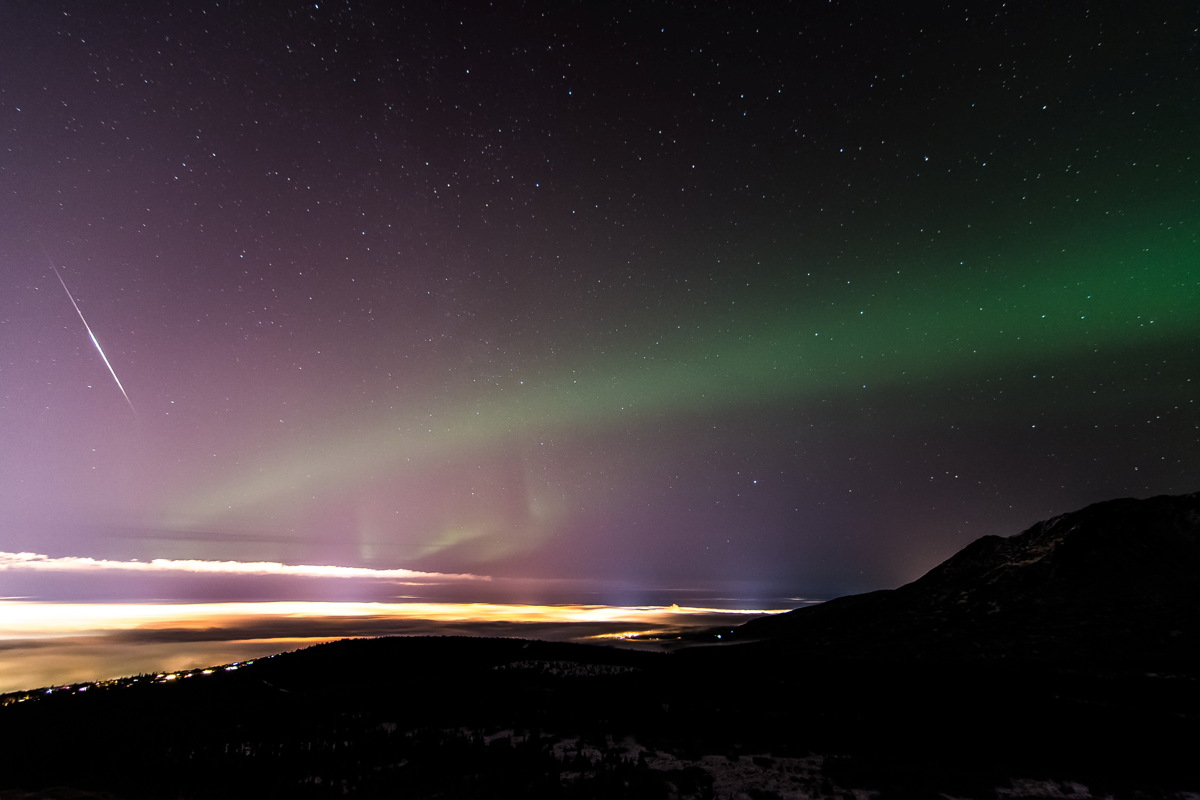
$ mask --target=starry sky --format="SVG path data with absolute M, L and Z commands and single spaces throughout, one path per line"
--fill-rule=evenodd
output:
M 31 599 L 356 600 L 748 604 L 823 597 L 900 585 L 985 533 L 1005 535 L 1094 501 L 1200 489 L 1200 14 L 1192 3 L 552 2 L 3 1 L 0 5 L 0 552 L 0 596 Z

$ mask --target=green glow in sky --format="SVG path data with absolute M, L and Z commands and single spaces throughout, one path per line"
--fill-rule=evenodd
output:
M 231 520 L 285 518 L 298 504 L 381 480 L 400 484 L 449 463 L 482 463 L 509 449 L 536 451 L 541 440 L 580 437 L 606 428 L 679 425 L 698 414 L 745 413 L 781 402 L 800 409 L 815 401 L 856 395 L 858 402 L 888 403 L 893 390 L 979 379 L 1026 368 L 1035 369 L 1108 350 L 1145 347 L 1200 333 L 1200 277 L 1194 245 L 1176 230 L 1156 228 L 1132 235 L 1098 237 L 1066 249 L 1021 252 L 983 262 L 983 267 L 947 255 L 940 263 L 926 255 L 920 264 L 896 263 L 897 280 L 827 287 L 809 294 L 746 297 L 707 315 L 694 315 L 630 352 L 611 353 L 573 361 L 565 354 L 559 369 L 483 389 L 468 385 L 457 398 L 365 421 L 357 417 L 331 423 L 299 444 L 287 443 L 220 481 L 183 494 L 170 510 L 169 522 L 184 527 Z M 415 533 L 418 555 L 521 528 L 530 548 L 550 533 L 553 520 L 570 513 L 561 497 L 540 496 L 525 479 L 525 504 L 544 508 L 503 519 L 483 499 L 472 509 L 446 513 L 443 528 Z

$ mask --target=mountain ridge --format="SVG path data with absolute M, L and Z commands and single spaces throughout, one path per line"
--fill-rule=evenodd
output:
M 1047 658 L 1195 655 L 1200 635 L 1200 494 L 1102 501 L 1037 523 L 1011 537 L 987 536 L 977 539 L 917 579 L 900 587 L 838 598 L 825 603 L 751 621 L 722 633 L 722 641 L 770 640 L 813 654 L 934 658 L 1042 657 Z

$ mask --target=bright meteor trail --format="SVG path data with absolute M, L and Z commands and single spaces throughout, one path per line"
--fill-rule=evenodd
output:
M 131 410 L 136 416 L 136 411 L 126 391 L 120 381 L 113 367 L 104 352 L 94 333 L 88 324 L 64 280 L 47 252 L 47 260 L 71 302 L 86 330 L 91 340 L 120 390 Z

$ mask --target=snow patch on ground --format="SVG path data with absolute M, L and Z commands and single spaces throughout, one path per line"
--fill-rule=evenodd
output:
M 1009 787 L 996 788 L 996 798 L 1019 798 L 1023 800 L 1116 800 L 1113 795 L 1106 793 L 1094 793 L 1086 785 L 1072 781 L 1059 781 L 1024 779 L 1012 779 Z M 1170 800 L 1200 800 L 1200 793 L 1182 792 L 1165 795 Z
M 629 666 L 598 664 L 565 660 L 526 660 L 493 667 L 498 670 L 524 671 L 558 677 L 587 678 L 628 674 L 642 671 L 638 668 Z

